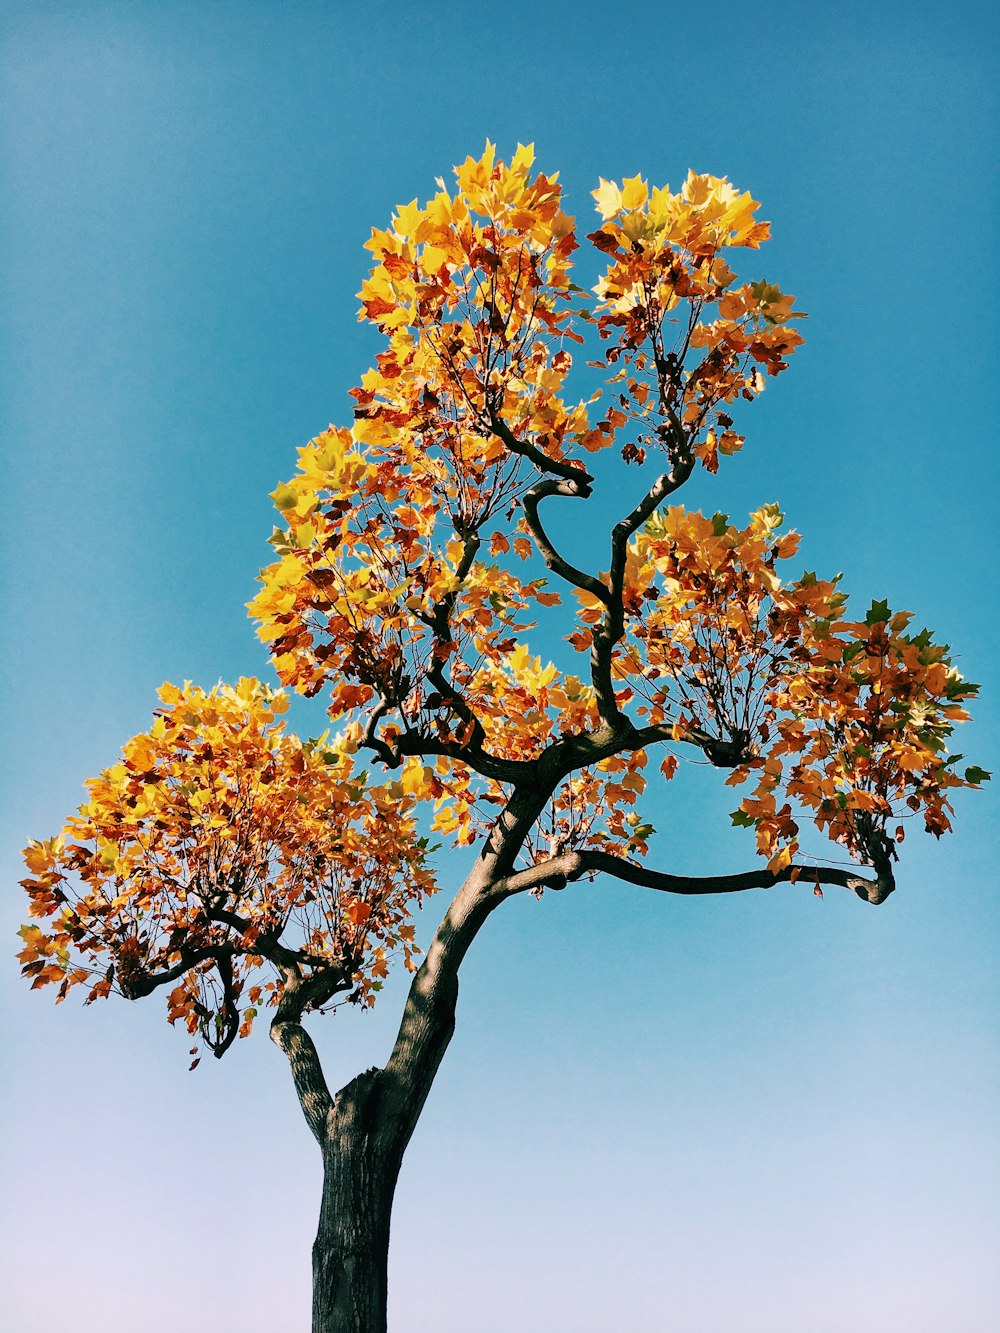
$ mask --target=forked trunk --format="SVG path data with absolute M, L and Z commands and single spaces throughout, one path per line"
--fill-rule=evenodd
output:
M 386 1333 L 387 1265 L 391 1209 L 399 1165 L 379 1133 L 375 1118 L 373 1074 L 362 1075 L 342 1091 L 328 1120 L 326 1141 L 323 1147 L 324 1181 L 318 1229 L 313 1248 L 313 1304 L 312 1333 Z
M 304 1003 L 315 1001 L 290 977 L 271 1032 L 289 1059 L 303 1111 L 324 1156 L 324 1183 L 319 1227 L 313 1250 L 313 1333 L 386 1333 L 387 1264 L 391 1207 L 402 1158 L 455 1028 L 459 967 L 473 938 L 492 910 L 512 891 L 502 880 L 548 795 L 544 790 L 515 794 L 500 817 L 484 853 L 449 908 L 412 983 L 393 1051 L 385 1067 L 361 1074 L 331 1099 L 313 1044 L 300 1021 Z

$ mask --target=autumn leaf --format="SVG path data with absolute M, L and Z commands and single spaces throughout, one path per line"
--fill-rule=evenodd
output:
M 26 847 L 28 914 L 19 961 L 32 986 L 99 999 L 166 988 L 168 1018 L 221 1054 L 297 976 L 327 1003 L 373 1004 L 393 962 L 416 969 L 412 914 L 434 889 L 429 836 L 488 851 L 518 829 L 503 870 L 596 850 L 630 861 L 647 856 L 655 829 L 643 809 L 648 773 L 679 781 L 683 756 L 743 792 L 731 825 L 752 829 L 758 855 L 777 877 L 801 876 L 800 830 L 810 827 L 884 883 L 908 818 L 936 837 L 950 830 L 956 792 L 983 786 L 990 773 L 947 750 L 978 688 L 962 678 L 947 646 L 881 599 L 853 619 L 839 577 L 790 569 L 801 540 L 772 501 L 743 518 L 686 508 L 677 493 L 698 468 L 713 475 L 753 442 L 742 419 L 802 345 L 802 310 L 771 276 L 737 275 L 770 236 L 756 199 L 724 177 L 691 171 L 676 191 L 637 175 L 597 183 L 597 282 L 589 294 L 573 278 L 577 233 L 556 175 L 538 171 L 530 145 L 506 158 L 489 142 L 428 197 L 401 204 L 371 232 L 358 312 L 379 340 L 373 361 L 351 389 L 352 421 L 325 427 L 299 448 L 293 474 L 271 492 L 279 518 L 251 612 L 282 689 L 248 678 L 209 690 L 163 683 L 151 726 L 125 744 L 120 759 L 87 783 L 86 801 L 55 836 Z M 323 701 L 331 730 L 312 741 L 285 732 L 290 691 Z M 531 827 L 508 815 L 512 795 L 530 792 L 540 811 Z M 590 396 L 581 401 L 570 348 L 582 343 Z
M 117 991 L 130 997 L 175 979 L 178 962 L 191 964 L 167 995 L 168 1018 L 220 1051 L 230 1034 L 248 1035 L 254 1016 L 234 1003 L 246 984 L 259 999 L 266 987 L 255 980 L 268 965 L 276 922 L 296 943 L 281 946 L 284 962 L 300 953 L 305 968 L 343 968 L 346 956 L 352 960 L 343 985 L 354 985 L 377 957 L 383 967 L 387 949 L 412 950 L 412 934 L 401 934 L 414 907 L 435 888 L 414 816 L 417 794 L 356 780 L 350 738 L 305 743 L 287 734 L 278 718 L 288 702 L 283 695 L 246 677 L 233 687 L 162 686 L 158 723 L 123 747 L 132 762 L 114 764 L 88 783 L 88 800 L 58 838 L 30 844 L 25 853 L 29 910 L 45 924 L 22 926 L 21 965 L 35 986 L 90 986 L 88 1000 Z M 267 994 L 272 1005 L 280 998 L 283 974 L 278 970 Z M 343 921 L 345 931 L 316 929 L 317 911 L 325 922 Z

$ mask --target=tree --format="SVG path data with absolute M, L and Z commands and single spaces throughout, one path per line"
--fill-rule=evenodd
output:
M 937 837 L 949 829 L 952 793 L 989 777 L 947 753 L 947 740 L 976 690 L 954 669 L 947 649 L 882 600 L 852 619 L 837 579 L 782 573 L 798 546 L 776 505 L 763 505 L 744 526 L 668 503 L 700 465 L 712 473 L 745 443 L 732 414 L 786 368 L 801 339 L 794 299 L 767 281 L 741 281 L 726 260 L 768 239 L 755 201 L 720 178 L 691 174 L 678 194 L 635 178 L 594 191 L 602 224 L 588 237 L 605 264 L 594 302 L 569 279 L 576 238 L 555 178 L 532 174 L 532 150 L 520 147 L 508 165 L 487 151 L 456 169 L 457 189 L 404 207 L 368 242 L 375 263 L 361 293 L 362 312 L 387 343 L 356 389 L 353 429 L 332 427 L 300 450 L 298 472 L 273 495 L 283 519 L 252 610 L 283 686 L 310 696 L 324 693 L 337 732 L 304 742 L 284 731 L 287 695 L 251 679 L 209 690 L 163 685 L 156 718 L 88 788 L 88 800 L 57 837 L 27 847 L 29 912 L 20 959 L 32 985 L 136 999 L 166 987 L 168 1015 L 220 1057 L 265 1008 L 324 1163 L 322 1203 L 314 1254 L 314 1333 L 384 1330 L 390 1208 L 401 1160 L 454 1030 L 460 963 L 493 909 L 514 894 L 562 889 L 599 873 L 662 892 L 697 895 L 791 886 L 843 886 L 876 906 L 894 890 L 896 854 L 911 816 Z M 731 819 L 755 832 L 757 869 L 693 878 L 645 864 L 654 830 L 636 808 L 647 786 L 674 781 L 684 754 L 706 759 L 744 793 Z M 393 958 L 414 974 L 391 1057 L 332 1093 L 304 1018 L 337 1002 L 372 1005 Z M 542 501 L 585 501 L 609 486 L 633 491 L 608 534 L 604 568 L 582 569 L 562 553 L 541 518 Z M 411 912 L 437 889 L 429 835 L 480 850 L 419 964 Z M 844 852 L 846 866 L 810 858 L 800 847 L 800 826 L 811 824 Z M 531 633 L 544 618 L 565 641 L 563 667 L 533 654 Z M 582 344 L 593 359 L 574 370 L 571 348 Z

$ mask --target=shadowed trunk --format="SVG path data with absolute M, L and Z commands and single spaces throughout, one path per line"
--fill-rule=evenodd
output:
M 460 966 L 472 941 L 492 911 L 510 896 L 544 886 L 560 889 L 585 874 L 600 871 L 644 887 L 685 895 L 706 895 L 768 888 L 810 871 L 805 867 L 696 878 L 654 871 L 602 851 L 563 851 L 517 872 L 514 860 L 551 791 L 551 785 L 516 791 L 501 814 L 475 866 L 448 909 L 411 984 L 393 1051 L 383 1069 L 369 1069 L 331 1098 L 314 1044 L 300 1021 L 307 1006 L 317 1006 L 349 986 L 350 972 L 336 968 L 305 981 L 287 967 L 283 973 L 285 985 L 272 1026 L 272 1037 L 287 1056 L 305 1118 L 323 1153 L 324 1181 L 319 1227 L 313 1250 L 313 1333 L 386 1333 L 387 1268 L 391 1208 L 401 1162 L 455 1028 Z M 884 901 L 894 888 L 890 860 L 884 856 L 878 863 L 875 881 L 837 869 L 812 870 L 817 880 L 846 886 L 874 904 Z
M 313 1250 L 313 1333 L 386 1333 L 387 1266 L 391 1205 L 402 1158 L 455 1029 L 459 968 L 468 947 L 491 912 L 509 895 L 500 878 L 509 872 L 529 826 L 538 815 L 547 793 L 517 794 L 501 815 L 485 850 L 448 910 L 411 985 L 394 1049 L 384 1069 L 371 1069 L 350 1082 L 332 1100 L 326 1090 L 312 1043 L 299 1023 L 276 1024 L 275 1038 L 290 1057 L 304 1111 L 323 1153 L 324 1183 L 319 1227 Z
M 378 1112 L 380 1093 L 377 1071 L 369 1071 L 348 1084 L 339 1094 L 327 1120 L 323 1153 L 324 1175 L 319 1224 L 313 1248 L 313 1333 L 386 1333 L 387 1264 L 391 1207 L 401 1156 L 381 1130 Z

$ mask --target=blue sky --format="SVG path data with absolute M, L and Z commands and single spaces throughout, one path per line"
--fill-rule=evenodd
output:
M 997 293 L 996 16 L 987 4 L 595 4 L 88 3 L 8 5 L 3 50 L 3 494 L 3 923 L 11 957 L 21 912 L 17 849 L 50 833 L 81 798 L 81 783 L 147 722 L 160 681 L 269 673 L 244 611 L 274 518 L 267 493 L 294 469 L 294 449 L 350 412 L 347 395 L 378 346 L 354 318 L 368 231 L 491 137 L 503 153 L 534 140 L 541 169 L 561 171 L 570 209 L 586 224 L 598 175 L 679 183 L 689 167 L 727 176 L 759 198 L 775 232 L 758 263 L 809 311 L 806 348 L 746 418 L 746 451 L 691 487 L 686 502 L 739 514 L 776 498 L 804 537 L 805 566 L 843 573 L 859 600 L 886 595 L 956 646 L 964 673 L 987 686 L 960 748 L 988 769 L 997 767 L 994 355 Z M 393 1333 L 844 1333 L 987 1333 L 1000 1317 L 995 795 L 964 799 L 952 838 L 907 840 L 896 895 L 877 913 L 846 894 L 769 893 L 690 903 L 607 883 L 505 905 L 466 961 L 458 1032 L 404 1165 L 394 1218 L 390 1316 Z M 18 983 L 12 957 L 4 968 L 6 1324 L 18 1333 L 52 1333 L 72 1313 L 77 1333 L 260 1332 L 305 1325 L 320 1165 L 278 1053 L 262 1033 L 188 1075 L 185 1036 L 168 1029 L 160 1003 L 54 1006 Z M 663 868 L 706 872 L 750 866 L 750 840 L 728 825 L 714 774 L 696 768 L 680 808 L 656 810 Z M 391 987 L 372 1016 L 341 1014 L 315 1024 L 332 1079 L 344 1079 L 386 1055 L 402 996 Z

